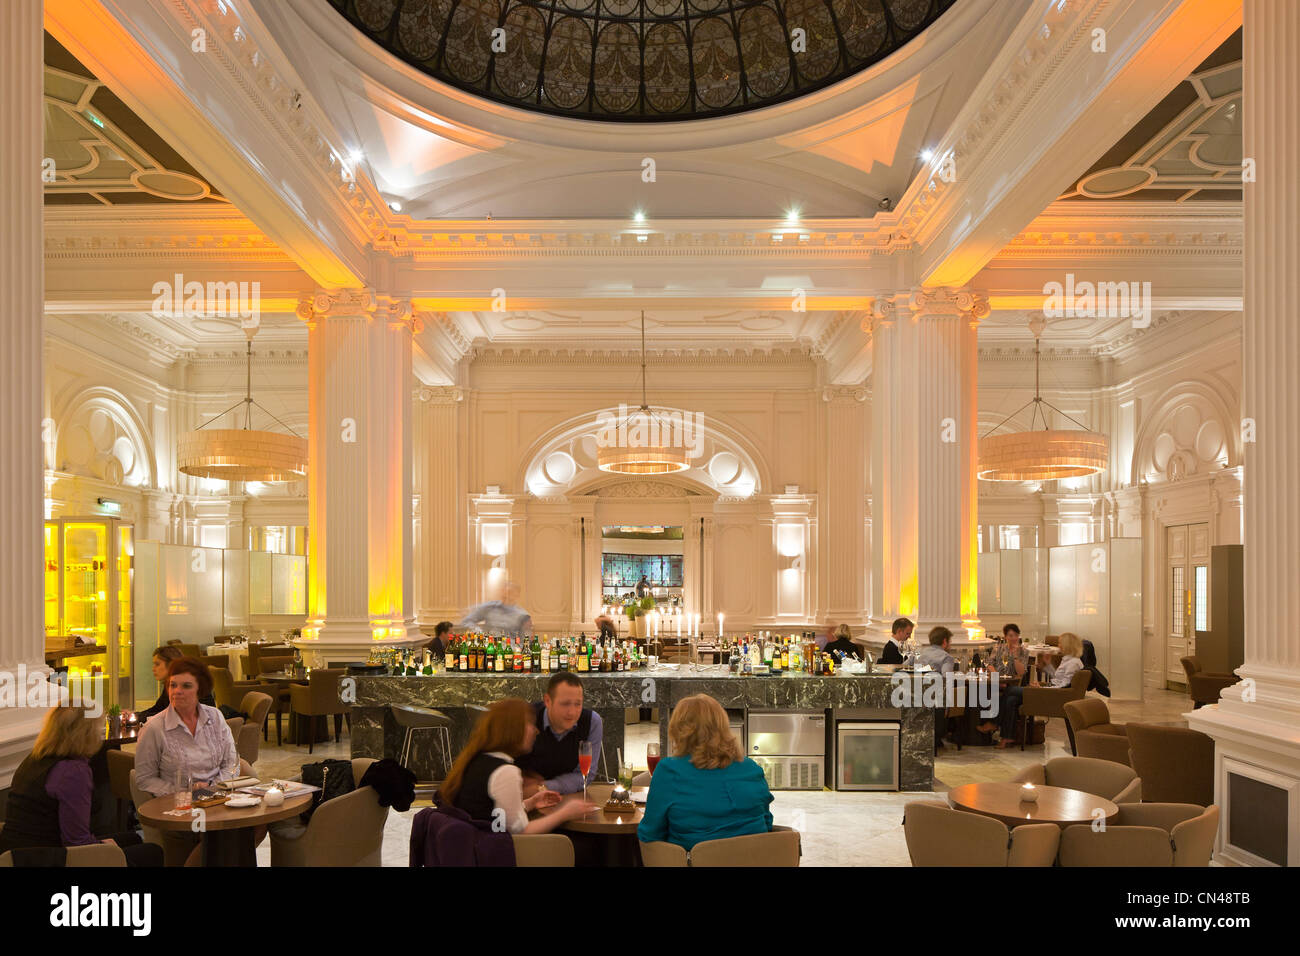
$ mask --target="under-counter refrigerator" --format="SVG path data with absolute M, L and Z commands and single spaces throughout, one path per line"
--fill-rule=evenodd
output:
M 747 753 L 762 768 L 771 790 L 822 790 L 824 785 L 826 718 L 824 711 L 784 711 L 751 709 L 748 713 Z

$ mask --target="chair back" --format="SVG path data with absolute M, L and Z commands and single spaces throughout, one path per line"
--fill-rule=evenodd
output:
M 238 635 L 226 634 L 222 634 L 213 636 L 213 644 L 227 644 L 232 642 L 233 638 Z
M 1187 677 L 1190 680 L 1197 673 L 1201 670 L 1198 657 L 1194 655 L 1182 657 L 1180 661 Z
M 1208 806 L 1214 802 L 1214 738 L 1194 730 L 1129 722 L 1127 728 L 1133 769 L 1143 777 L 1143 797 L 1153 802 L 1185 803 Z
M 1062 867 L 1160 867 L 1174 865 L 1169 832 L 1159 827 L 1137 826 L 1109 826 L 1102 830 L 1093 830 L 1092 826 L 1076 824 L 1066 827 L 1061 837 L 1059 862 Z
M 1046 785 L 1083 791 L 1116 802 L 1135 802 L 1141 799 L 1143 782 L 1133 768 L 1112 761 L 1086 757 L 1063 757 L 1050 760 L 1044 765 L 1044 781 Z
M 132 800 L 133 796 L 131 788 L 130 775 L 134 768 L 135 760 L 135 752 L 125 752 L 117 748 L 106 751 L 106 758 L 110 789 L 115 797 L 122 800 Z
M 247 691 L 241 700 L 237 708 L 240 712 L 247 714 L 246 726 L 253 726 L 260 732 L 262 727 L 266 720 L 273 702 L 272 698 L 267 694 L 256 691 Z
M 539 834 L 521 834 L 512 834 L 517 867 L 573 867 L 575 858 L 573 844 L 567 836 L 553 833 Z
M 218 657 L 220 664 L 213 666 L 209 668 L 213 683 L 213 695 L 218 707 L 223 706 L 236 707 L 236 692 L 233 677 L 228 667 L 229 660 L 223 657 Z
M 197 659 L 202 656 L 198 645 L 190 643 L 179 643 L 178 646 L 183 656 Z
M 1170 832 L 1174 848 L 1174 857 L 1173 866 L 1178 867 L 1207 867 L 1210 863 L 1216 840 L 1220 816 L 1220 811 L 1217 805 L 1210 805 L 1198 816 L 1175 825 Z
M 1104 724 L 1110 724 L 1110 717 L 1107 705 L 1104 701 L 1098 698 L 1086 698 L 1069 701 L 1064 704 L 1065 719 L 1069 722 L 1076 735 L 1081 731 L 1095 725 Z
M 277 672 L 282 672 L 292 665 L 294 660 L 293 656 L 283 656 L 263 655 L 258 658 L 258 674 Z
M 800 859 L 800 834 L 792 829 L 774 830 L 770 832 L 703 841 L 695 845 L 689 853 L 689 866 L 696 867 L 798 867 Z
M 309 681 L 310 713 L 331 713 L 342 710 L 339 692 L 340 682 L 347 672 L 342 669 L 312 670 Z
M 687 851 L 678 845 L 662 841 L 656 841 L 649 843 L 641 842 L 640 847 L 643 866 L 659 868 L 674 867 L 685 867 L 689 865 Z
M 1003 867 L 1007 865 L 1010 834 L 1005 824 L 990 817 L 953 809 L 942 801 L 913 801 L 905 804 L 904 827 L 909 856 L 914 867 L 987 866 Z
M 84 846 L 67 847 L 65 853 L 65 867 L 123 868 L 127 866 L 125 855 L 120 847 L 110 844 L 98 843 Z M 15 865 L 12 860 L 12 852 L 8 851 L 0 855 L 0 868 L 11 868 Z
M 210 669 L 216 667 L 227 667 L 229 660 L 225 655 L 205 655 L 201 654 L 197 658 L 199 661 Z
M 379 867 L 382 863 L 383 832 L 390 809 L 379 805 L 377 791 L 369 785 L 319 804 L 302 836 L 303 866 Z M 358 784 L 374 760 L 370 758 L 356 758 L 351 761 L 354 784 Z

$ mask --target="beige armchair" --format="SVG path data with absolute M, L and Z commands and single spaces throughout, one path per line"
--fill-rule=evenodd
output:
M 1144 798 L 1154 802 L 1182 803 L 1208 806 L 1214 802 L 1214 741 L 1208 735 L 1185 728 L 1160 726 L 1133 722 L 1127 725 L 1131 765 L 1144 779 Z
M 295 718 L 310 718 L 306 732 L 310 755 L 313 751 L 315 734 L 314 730 L 315 720 L 325 716 L 334 716 L 336 743 L 340 738 L 343 718 L 348 712 L 348 707 L 340 698 L 339 685 L 346 672 L 343 668 L 313 670 L 307 686 L 297 685 L 290 687 L 290 705 L 291 721 Z M 302 729 L 300 725 L 295 731 L 295 741 L 301 742 Z
M 1193 701 L 1194 709 L 1206 704 L 1214 704 L 1218 702 L 1222 690 L 1239 682 L 1239 678 L 1235 674 L 1202 671 L 1198 656 L 1192 655 L 1180 659 L 1186 675 L 1189 695 Z
M 67 847 L 64 866 L 80 868 L 90 867 L 95 868 L 104 868 L 127 867 L 127 861 L 122 849 L 115 845 L 100 843 L 83 846 Z M 7 851 L 0 855 L 0 868 L 13 868 L 12 852 Z
M 573 867 L 575 858 L 573 845 L 570 839 L 562 834 L 549 833 L 543 834 L 521 834 L 512 834 L 517 867 Z
M 910 859 L 914 867 L 988 866 L 1007 867 L 1049 867 L 1056 858 L 1060 829 L 1054 824 L 1025 824 L 1009 830 L 1005 824 L 993 818 L 954 809 L 942 801 L 913 801 L 905 805 L 904 828 Z
M 1066 702 L 1064 706 L 1065 718 L 1071 730 L 1076 756 L 1108 760 L 1125 765 L 1129 765 L 1129 743 L 1125 725 L 1111 723 L 1107 704 L 1102 699 L 1086 697 L 1080 700 Z
M 276 867 L 378 867 L 382 865 L 382 844 L 389 808 L 380 806 L 374 787 L 366 786 L 319 804 L 306 826 L 299 823 L 282 823 L 271 826 L 271 866 Z M 368 757 L 351 760 L 354 783 L 359 783 L 366 770 L 374 761 Z
M 801 855 L 801 840 L 799 832 L 784 826 L 774 826 L 770 832 L 699 842 L 689 852 L 676 844 L 660 841 L 639 844 L 644 867 L 798 867 Z
M 260 753 L 260 743 L 266 721 L 273 703 L 270 695 L 256 691 L 246 692 L 237 707 L 240 712 L 248 714 L 248 718 L 244 720 L 239 732 L 235 734 L 236 749 L 241 759 L 247 761 L 250 765 L 256 763 Z
M 1093 672 L 1088 669 L 1082 669 L 1074 675 L 1070 686 L 1061 688 L 1034 686 L 1024 688 L 1023 699 L 1018 715 L 1029 722 L 1035 717 L 1065 717 L 1064 706 L 1066 702 L 1084 699 Z M 1071 748 L 1073 752 L 1074 742 L 1067 722 L 1067 734 L 1071 736 Z M 1030 737 L 1027 726 L 1021 749 L 1025 746 L 1024 741 Z
M 211 666 L 209 670 L 213 683 L 213 690 L 216 706 L 225 706 L 237 709 L 240 692 L 236 689 L 235 682 L 229 668 L 224 666 Z
M 1063 757 L 1050 760 L 1046 764 L 1028 767 L 1012 778 L 1013 781 L 1078 790 L 1118 803 L 1141 801 L 1143 793 L 1143 781 L 1131 767 L 1101 759 L 1081 757 Z
M 1115 821 L 1102 830 L 1094 831 L 1090 826 L 1076 825 L 1067 828 L 1062 836 L 1059 860 L 1062 867 L 1090 866 L 1095 867 L 1204 867 L 1210 865 L 1220 814 L 1217 806 L 1202 807 L 1188 804 L 1150 803 L 1146 804 L 1121 804 Z

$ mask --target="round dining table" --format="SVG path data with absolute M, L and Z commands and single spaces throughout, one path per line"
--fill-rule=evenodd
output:
M 614 788 L 613 784 L 598 783 L 587 786 L 587 799 L 601 806 L 586 815 L 566 821 L 557 829 L 570 837 L 575 849 L 575 864 L 579 866 L 640 866 L 641 862 L 637 828 L 644 815 L 644 803 L 638 803 L 632 811 L 610 812 L 602 809 Z M 633 787 L 631 792 L 644 794 L 649 788 Z M 548 809 L 537 811 L 537 816 L 543 816 L 552 811 Z
M 201 825 L 196 819 L 195 812 L 167 813 L 175 809 L 174 794 L 155 797 L 136 809 L 137 815 L 142 822 L 162 830 L 199 832 L 201 838 L 202 865 L 206 867 L 256 867 L 255 828 L 292 817 L 304 811 L 310 805 L 311 791 L 297 796 L 287 796 L 281 806 L 269 807 L 262 800 L 255 807 L 231 808 L 223 804 L 200 809 L 203 815 Z
M 1034 802 L 1023 802 L 1023 783 L 1015 781 L 997 781 L 961 785 L 948 792 L 949 804 L 957 809 L 998 819 L 1010 828 L 1023 824 L 1054 823 L 1063 828 L 1073 824 L 1090 824 L 1099 817 L 1109 823 L 1118 816 L 1118 806 L 1110 800 L 1079 790 L 1042 785 L 1034 786 L 1039 798 Z

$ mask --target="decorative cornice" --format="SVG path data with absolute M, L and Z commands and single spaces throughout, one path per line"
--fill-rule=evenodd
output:
M 646 480 L 636 480 L 601 486 L 592 492 L 594 496 L 604 498 L 682 498 L 694 496 L 693 492 L 682 486 L 660 481 Z
M 103 319 L 110 325 L 151 348 L 173 359 L 177 359 L 184 355 L 185 351 L 173 343 L 148 331 L 117 314 L 109 313 L 103 315 Z
M 473 345 L 472 341 L 467 337 L 454 317 L 445 312 L 420 312 L 419 319 L 427 326 L 433 326 L 442 330 L 451 341 L 458 355 L 462 357 L 471 351 Z
M 810 361 L 812 354 L 806 345 L 764 347 L 752 346 L 747 347 L 660 349 L 646 351 L 647 361 L 665 366 L 705 366 L 721 364 L 766 365 L 789 365 Z M 561 347 L 544 348 L 487 346 L 474 348 L 470 356 L 476 363 L 504 366 L 534 366 L 540 363 L 572 366 L 617 363 L 640 359 L 640 349 L 565 348 Z

